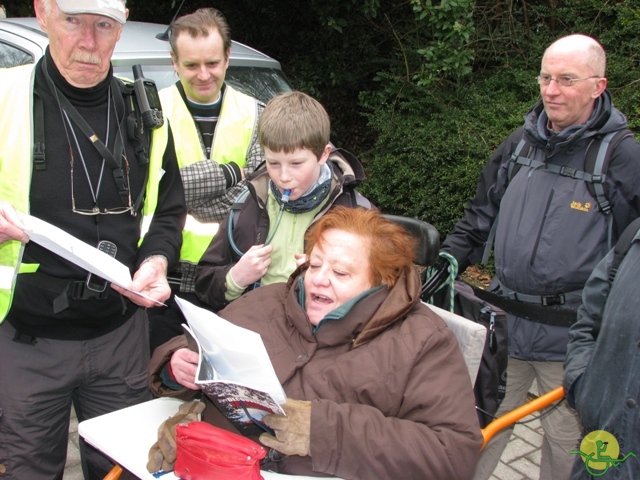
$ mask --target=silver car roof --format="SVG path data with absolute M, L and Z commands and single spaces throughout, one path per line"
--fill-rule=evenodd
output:
M 131 59 L 137 59 L 136 63 L 144 65 L 159 64 L 170 64 L 169 47 L 169 42 L 156 38 L 156 35 L 166 32 L 168 25 L 143 22 L 130 21 L 125 23 L 121 38 L 116 45 L 112 58 L 114 66 L 131 64 Z M 48 37 L 40 28 L 36 18 L 29 17 L 9 18 L 0 20 L 0 29 L 8 31 L 26 40 L 35 47 L 39 48 L 41 52 L 34 52 L 38 57 L 42 55 L 48 44 Z M 280 62 L 246 45 L 233 41 L 230 58 L 230 65 L 237 66 L 249 66 L 280 69 Z

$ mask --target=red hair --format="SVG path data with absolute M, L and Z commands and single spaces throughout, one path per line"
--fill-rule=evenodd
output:
M 341 230 L 363 238 L 363 248 L 368 247 L 371 270 L 369 275 L 373 286 L 384 284 L 390 288 L 394 286 L 402 271 L 414 263 L 417 242 L 402 226 L 383 217 L 378 211 L 361 208 L 348 208 L 339 206 L 332 209 L 318 220 L 308 231 L 305 236 L 306 249 L 305 253 L 309 256 L 316 244 L 322 246 L 324 232 L 330 229 Z

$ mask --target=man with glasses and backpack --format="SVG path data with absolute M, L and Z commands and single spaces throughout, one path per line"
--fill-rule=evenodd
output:
M 443 243 L 443 250 L 455 256 L 461 273 L 469 266 L 487 258 L 490 248 L 494 248 L 496 275 L 488 292 L 477 294 L 508 313 L 509 349 L 506 395 L 497 412 L 498 416 L 523 404 L 534 379 L 541 395 L 562 384 L 569 328 L 575 321 L 583 287 L 593 269 L 609 250 L 625 227 L 640 214 L 640 146 L 627 129 L 626 118 L 613 105 L 605 76 L 606 57 L 602 47 L 595 39 L 582 35 L 571 35 L 555 41 L 545 52 L 537 79 L 542 99 L 526 114 L 525 124 L 510 135 L 498 148 L 482 171 L 475 196 L 467 205 L 464 217 Z M 541 419 L 544 431 L 540 479 L 567 480 L 575 457 L 569 453 L 579 442 L 580 432 L 575 412 L 563 403 Z M 496 436 L 483 452 L 474 479 L 490 478 L 511 435 L 510 429 Z

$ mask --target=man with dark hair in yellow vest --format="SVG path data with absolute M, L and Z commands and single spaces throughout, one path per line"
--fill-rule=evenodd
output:
M 62 478 L 66 460 L 69 419 L 73 405 L 79 422 L 151 399 L 146 380 L 149 357 L 147 309 L 167 300 L 171 293 L 166 274 L 178 260 L 186 207 L 171 134 L 166 123 L 153 130 L 142 128 L 142 113 L 133 90 L 114 77 L 110 60 L 128 14 L 124 0 L 34 0 L 37 22 L 48 35 L 49 45 L 39 62 L 0 70 L 0 477 L 9 480 L 46 480 Z M 80 267 L 29 240 L 26 213 L 43 220 L 93 246 L 105 246 L 134 275 L 128 291 L 105 283 Z M 111 460 L 83 441 L 79 442 L 85 479 L 102 479 L 114 465 Z M 127 129 L 128 119 L 136 120 L 136 128 Z
M 174 20 L 170 27 L 170 43 L 172 60 L 180 81 L 160 92 L 164 115 L 171 125 L 184 187 L 189 216 L 184 230 L 179 271 L 170 273 L 169 279 L 173 292 L 198 305 L 200 300 L 194 295 L 196 266 L 216 232 L 218 222 L 222 221 L 236 198 L 245 186 L 244 177 L 252 172 L 265 160 L 257 138 L 257 122 L 265 106 L 256 99 L 237 91 L 225 82 L 231 46 L 230 29 L 223 15 L 215 8 L 203 8 Z M 182 333 L 181 325 L 185 319 L 171 298 L 168 309 L 158 309 L 150 314 L 151 349 Z

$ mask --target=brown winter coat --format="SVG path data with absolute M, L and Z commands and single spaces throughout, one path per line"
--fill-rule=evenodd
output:
M 350 479 L 468 479 L 472 477 L 482 441 L 474 406 L 474 398 L 467 369 L 455 338 L 442 319 L 419 301 L 420 283 L 415 268 L 405 270 L 393 289 L 382 288 L 356 304 L 341 320 L 324 322 L 314 333 L 304 310 L 298 302 L 299 278 L 292 278 L 288 284 L 273 284 L 247 293 L 218 313 L 233 323 L 260 333 L 279 379 L 289 398 L 312 401 L 310 457 L 289 456 L 279 463 L 267 464 L 268 468 L 284 473 L 320 476 L 324 474 Z M 174 350 L 186 346 L 183 337 L 178 337 L 155 350 L 150 369 L 152 389 L 156 395 L 189 397 L 188 391 L 174 392 L 162 385 L 158 374 Z M 214 406 L 210 403 L 208 421 L 229 429 L 229 423 L 222 424 Z

